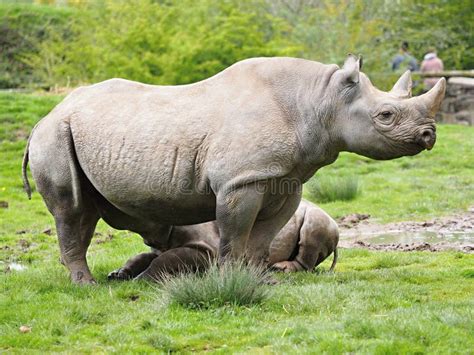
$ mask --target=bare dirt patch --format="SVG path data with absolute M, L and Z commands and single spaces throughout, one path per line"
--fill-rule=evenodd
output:
M 470 253 L 474 253 L 474 205 L 468 211 L 445 217 L 436 218 L 426 221 L 410 221 L 385 224 L 379 224 L 371 220 L 369 215 L 353 214 L 343 217 L 338 220 L 341 233 L 340 247 L 355 247 L 376 250 L 419 251 L 435 251 L 454 250 Z

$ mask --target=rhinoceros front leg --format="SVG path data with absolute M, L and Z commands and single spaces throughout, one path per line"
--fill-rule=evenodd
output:
M 229 259 L 236 260 L 245 256 L 246 248 L 250 233 L 252 229 L 262 205 L 264 195 L 258 183 L 253 183 L 228 191 L 218 193 L 216 203 L 216 221 L 218 226 L 220 238 L 219 251 L 219 262 L 221 263 Z
M 267 262 L 271 243 L 275 237 L 287 223 L 296 211 L 301 200 L 301 187 L 294 187 L 296 191 L 291 191 L 284 197 L 285 201 L 275 213 L 262 219 L 257 220 L 251 232 L 247 250 L 247 254 L 254 263 L 262 263 Z

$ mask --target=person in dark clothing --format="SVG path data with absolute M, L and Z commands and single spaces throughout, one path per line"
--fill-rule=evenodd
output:
M 404 41 L 401 46 L 398 54 L 393 58 L 392 63 L 392 71 L 399 71 L 400 69 L 414 71 L 418 70 L 418 63 L 415 57 L 412 56 L 409 52 L 409 46 L 408 42 Z

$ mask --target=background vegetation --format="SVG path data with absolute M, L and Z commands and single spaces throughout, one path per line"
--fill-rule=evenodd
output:
M 154 84 L 182 84 L 196 81 L 210 76 L 239 60 L 250 57 L 284 55 L 303 57 L 329 63 L 341 63 L 348 52 L 362 53 L 365 57 L 365 70 L 380 87 L 386 88 L 394 82 L 388 65 L 403 40 L 409 41 L 414 55 L 420 60 L 430 45 L 437 47 L 446 67 L 452 69 L 469 69 L 474 67 L 473 34 L 474 12 L 470 0 L 430 0 L 422 1 L 400 0 L 337 0 L 333 1 L 311 0 L 206 0 L 194 1 L 190 0 L 70 1 L 35 1 L 35 5 L 0 4 L 0 44 L 2 52 L 0 67 L 0 87 L 17 87 L 33 83 L 45 87 L 93 82 L 115 77 L 122 77 Z
M 355 199 L 360 192 L 358 180 L 357 176 L 344 176 L 322 177 L 319 174 L 318 177 L 313 178 L 305 184 L 305 189 L 307 193 L 307 197 L 317 203 L 326 203 L 336 201 L 349 201 Z
M 0 88 L 21 87 L 27 86 L 39 82 L 40 76 L 28 61 L 26 57 L 39 53 L 41 43 L 49 38 L 49 32 L 65 33 L 69 20 L 69 16 L 73 11 L 69 8 L 42 6 L 31 6 L 7 4 L 0 4 Z

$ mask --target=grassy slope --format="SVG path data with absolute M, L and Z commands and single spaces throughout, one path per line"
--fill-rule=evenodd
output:
M 89 254 L 89 261 L 100 286 L 80 288 L 70 285 L 65 270 L 58 262 L 59 255 L 55 236 L 42 233 L 44 229 L 53 227 L 52 221 L 37 192 L 29 202 L 21 189 L 20 168 L 24 136 L 39 118 L 47 113 L 61 98 L 0 94 L 0 199 L 9 203 L 9 209 L 0 209 L 0 260 L 6 262 L 17 261 L 27 266 L 27 271 L 0 274 L 0 348 L 19 351 L 29 349 L 65 351 L 74 349 L 86 352 L 118 350 L 122 351 L 185 350 L 197 349 L 244 350 L 259 348 L 265 351 L 325 350 L 331 352 L 351 351 L 386 352 L 464 352 L 474 347 L 473 297 L 474 285 L 474 256 L 455 253 L 380 253 L 358 250 L 343 250 L 337 274 L 305 274 L 282 276 L 282 284 L 272 288 L 273 296 L 264 306 L 245 308 L 229 308 L 198 312 L 163 305 L 160 290 L 143 283 L 110 284 L 105 281 L 107 272 L 119 266 L 131 255 L 145 249 L 139 238 L 131 233 L 115 231 L 101 222 Z M 472 154 L 474 133 L 473 128 L 442 126 L 439 130 L 439 142 L 434 150 L 415 157 L 389 162 L 374 162 L 345 153 L 335 165 L 323 169 L 320 173 L 358 175 L 363 185 L 363 194 L 354 201 L 327 204 L 322 206 L 336 216 L 353 212 L 367 212 L 383 220 L 418 218 L 465 209 L 473 200 Z M 22 334 L 17 330 L 23 323 L 33 327 L 32 333 Z

